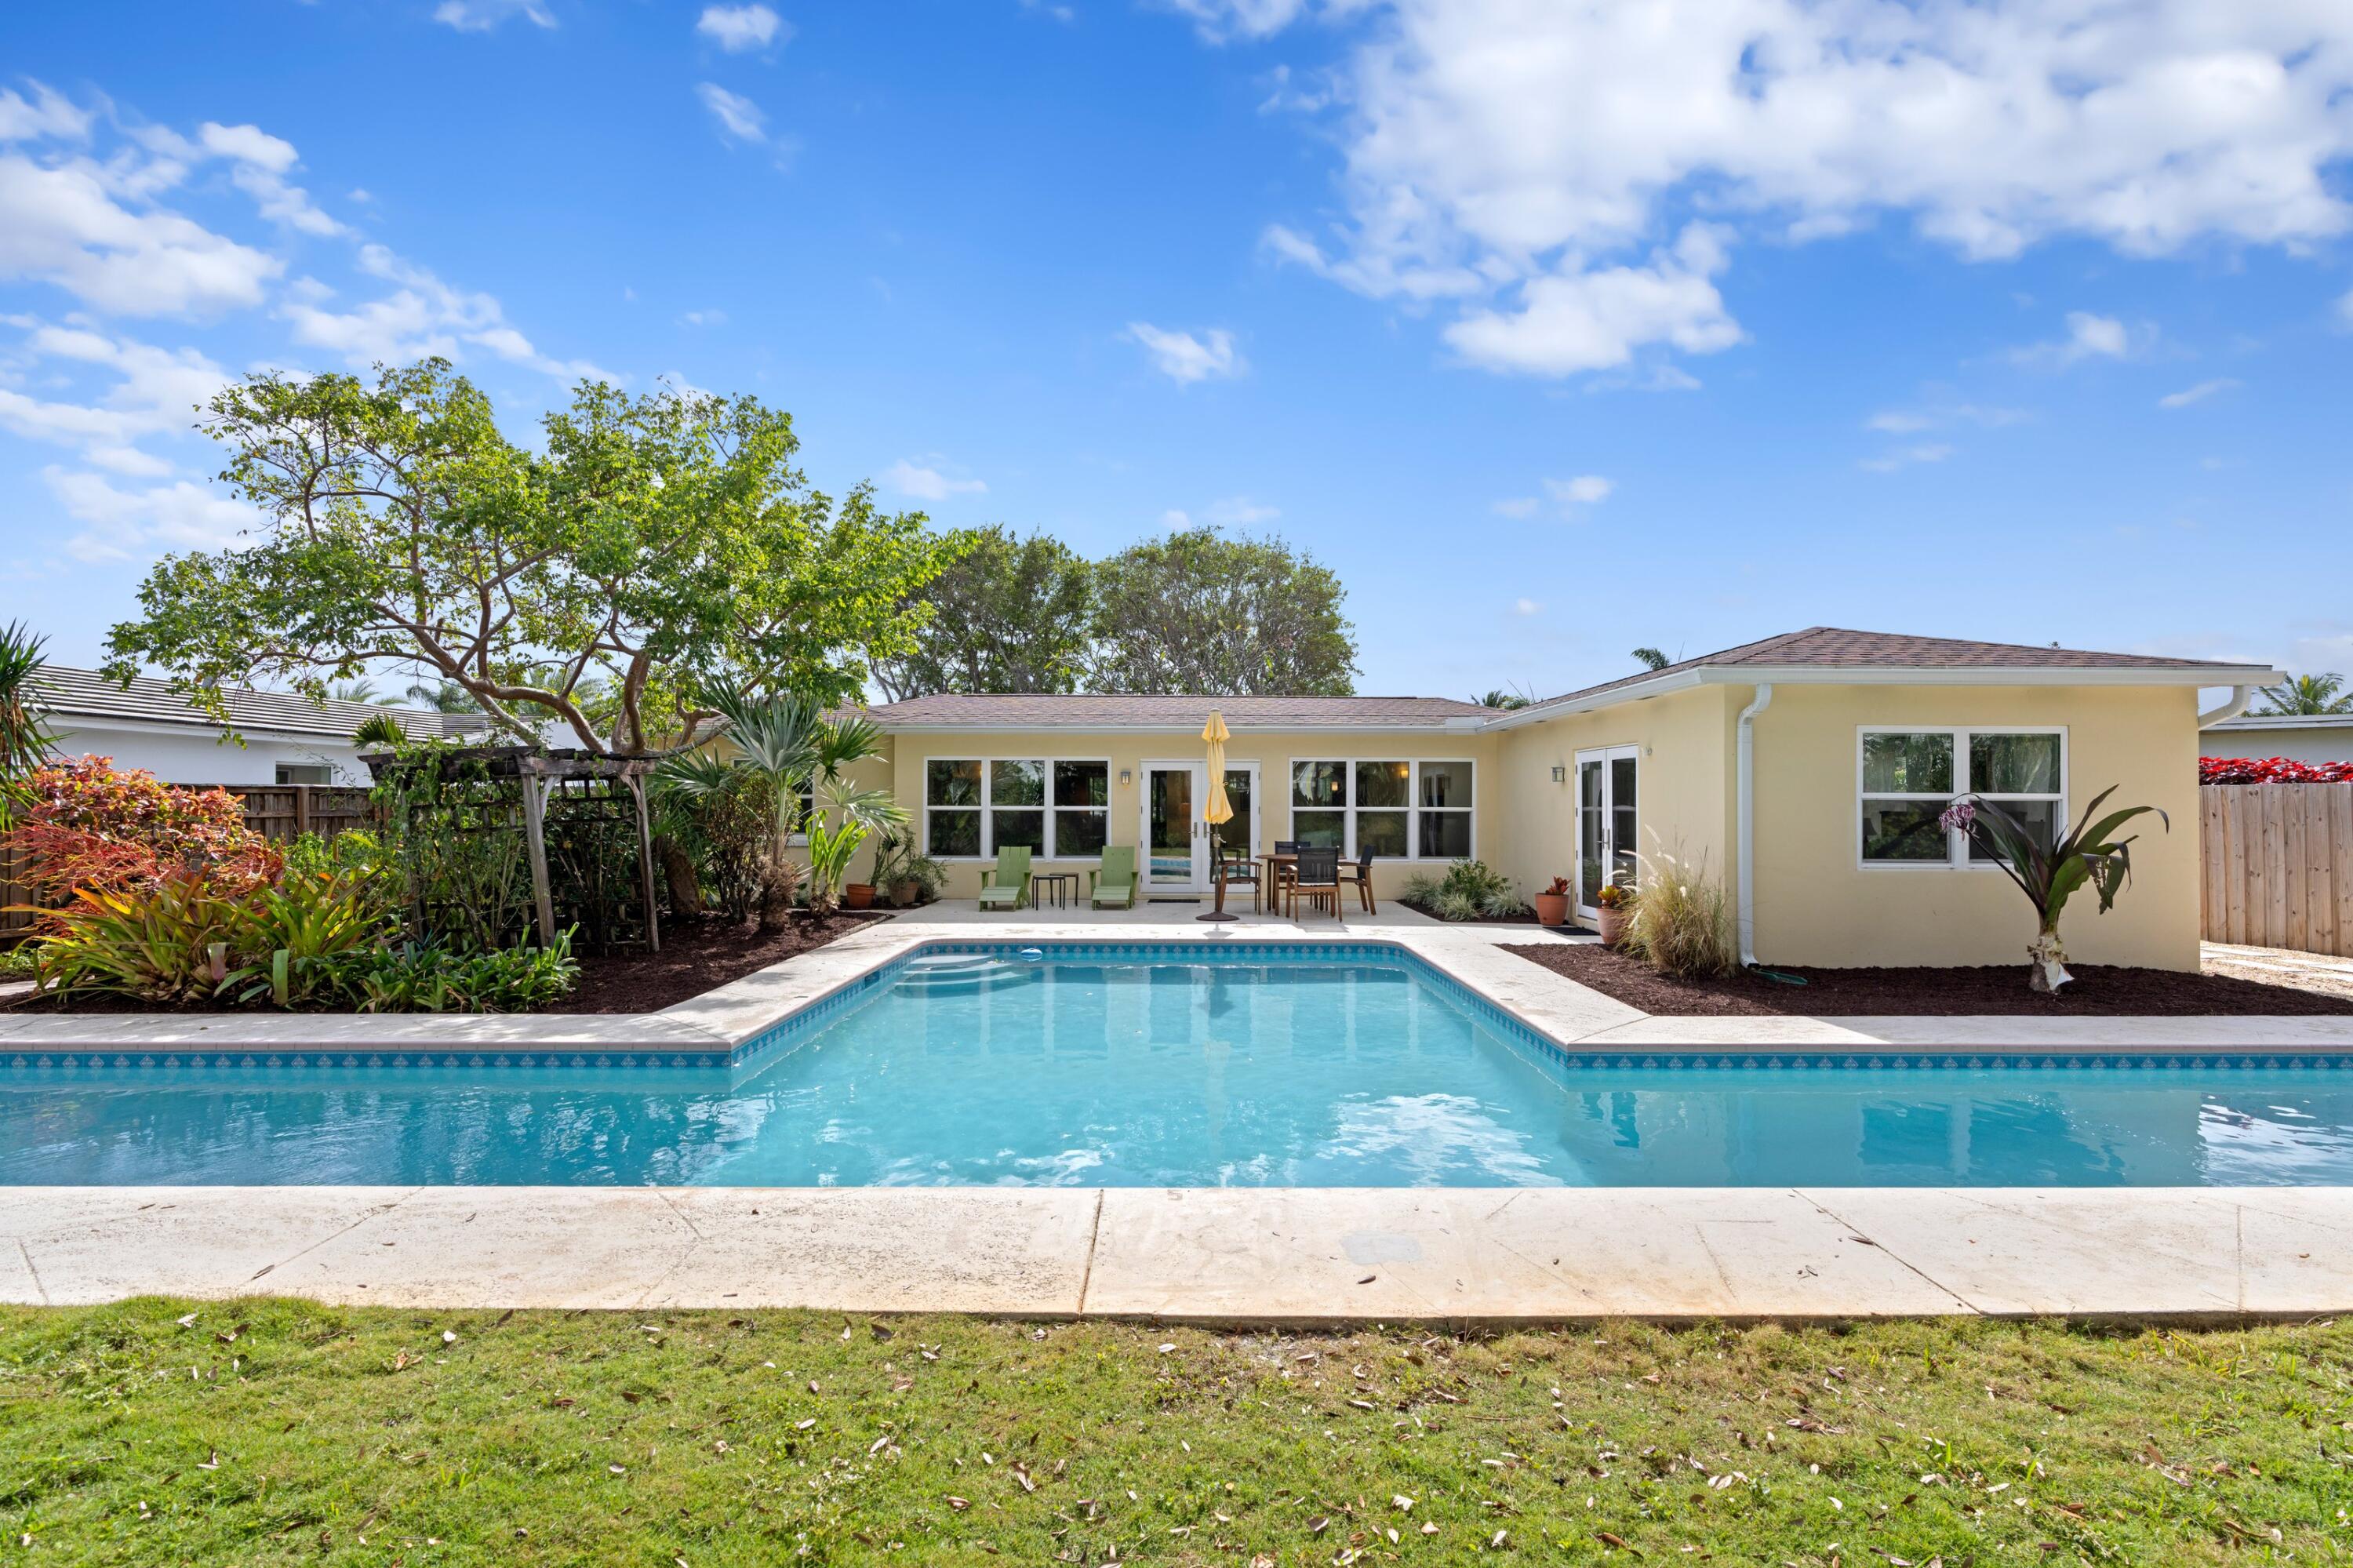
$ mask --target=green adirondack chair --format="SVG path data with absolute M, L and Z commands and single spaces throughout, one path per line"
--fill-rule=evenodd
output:
M 978 897 L 979 907 L 1020 909 L 1028 906 L 1030 874 L 1031 849 L 1026 845 L 999 848 L 995 865 L 986 874 Z
M 1134 908 L 1136 897 L 1135 851 L 1133 846 L 1108 846 L 1103 851 L 1100 867 L 1089 873 L 1091 903 L 1096 908 Z

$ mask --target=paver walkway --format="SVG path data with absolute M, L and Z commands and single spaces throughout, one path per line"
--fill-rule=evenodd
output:
M 71 1305 L 152 1293 L 212 1298 L 284 1293 L 339 1303 L 448 1308 L 787 1308 L 1287 1323 L 1437 1319 L 1499 1322 L 1632 1315 L 1655 1319 L 1985 1314 L 2197 1319 L 2306 1316 L 2353 1309 L 2353 1192 L 2346 1189 L 671 1189 L 317 1188 L 0 1188 L 0 1301 Z

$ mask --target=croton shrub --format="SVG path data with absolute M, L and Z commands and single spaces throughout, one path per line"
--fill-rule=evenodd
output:
M 144 769 L 120 771 L 104 757 L 81 757 L 37 768 L 26 782 L 24 801 L 8 841 L 25 863 L 25 877 L 45 904 L 62 904 L 79 888 L 100 894 L 132 893 L 155 888 L 170 878 L 192 878 L 210 895 L 236 899 L 279 880 L 283 866 L 279 853 L 267 840 L 246 827 L 238 800 L 222 789 L 197 789 L 166 785 Z
M 2245 784 L 2327 782 L 2353 782 L 2353 761 L 2308 763 L 2281 757 L 2232 758 L 2203 757 L 2200 759 L 2200 783 L 2203 784 Z

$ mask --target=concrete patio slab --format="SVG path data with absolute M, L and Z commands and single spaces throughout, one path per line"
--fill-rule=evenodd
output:
M 158 1293 L 208 1298 L 285 1293 L 340 1303 L 422 1307 L 807 1308 L 1286 1323 L 1440 1319 L 1500 1323 L 1627 1316 L 1662 1319 L 1995 1314 L 2189 1319 L 2298 1317 L 2353 1309 L 2353 1189 L 1161 1189 L 18 1188 L 0 1192 L 0 1301 L 64 1305 Z

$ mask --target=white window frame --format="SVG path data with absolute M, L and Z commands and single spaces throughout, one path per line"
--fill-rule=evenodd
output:
M 1419 862 L 1419 816 L 1423 813 L 1469 816 L 1471 846 L 1467 859 L 1479 859 L 1481 765 L 1474 758 L 1448 756 L 1424 758 L 1376 753 L 1363 756 L 1304 755 L 1286 758 L 1284 769 L 1284 818 L 1292 841 L 1298 839 L 1294 818 L 1299 811 L 1339 810 L 1344 816 L 1343 860 L 1352 862 L 1358 859 L 1356 823 L 1358 810 L 1387 811 L 1402 810 L 1407 814 L 1407 854 L 1381 858 Z M 1360 763 L 1390 763 L 1399 761 L 1409 764 L 1407 807 L 1359 807 L 1356 800 L 1356 768 Z M 1426 763 L 1470 768 L 1473 803 L 1468 808 L 1424 808 L 1419 801 L 1422 766 Z M 1339 807 L 1301 807 L 1293 796 L 1296 767 L 1313 763 L 1338 763 L 1344 769 L 1345 801 Z M 1451 863 L 1455 857 L 1430 857 Z
M 1959 725 L 1918 723 L 1858 725 L 1854 747 L 1855 773 L 1850 842 L 1857 869 L 1869 873 L 1998 871 L 2003 868 L 1998 860 L 1971 857 L 1967 833 L 1958 830 L 1947 830 L 1947 855 L 1943 862 L 1873 860 L 1863 855 L 1863 821 L 1866 799 L 1948 802 L 1967 795 L 1997 802 L 2055 800 L 2058 830 L 2063 835 L 2071 823 L 2072 747 L 2068 726 L 2019 724 Z M 1976 735 L 2054 735 L 2060 741 L 2059 789 L 2056 793 L 1979 792 L 1973 788 L 1969 773 L 1970 739 Z M 1947 793 L 1869 789 L 1865 788 L 1865 737 L 1874 734 L 1946 735 L 1953 741 L 1954 789 Z
M 1058 808 L 1053 801 L 1054 768 L 1063 764 L 1100 765 L 1104 770 L 1107 786 L 1117 777 L 1108 758 L 1096 756 L 1060 757 L 987 757 L 959 754 L 925 756 L 921 764 L 923 821 L 922 843 L 929 853 L 931 817 L 934 811 L 976 811 L 979 816 L 981 851 L 977 855 L 934 856 L 948 863 L 987 863 L 995 861 L 994 816 L 998 810 L 1041 811 L 1044 818 L 1044 844 L 1049 851 L 1056 844 L 1056 816 L 1059 810 L 1067 810 L 1074 814 L 1101 810 L 1104 815 L 1106 845 L 1115 842 L 1112 835 L 1112 806 Z M 928 799 L 928 769 L 934 763 L 976 763 L 981 769 L 978 804 L 972 807 L 934 805 Z M 1043 769 L 1043 804 L 1039 807 L 995 805 L 992 800 L 995 767 L 1000 763 L 1037 764 Z M 1084 856 L 1076 861 L 1042 853 L 1032 856 L 1035 863 L 1082 863 Z

